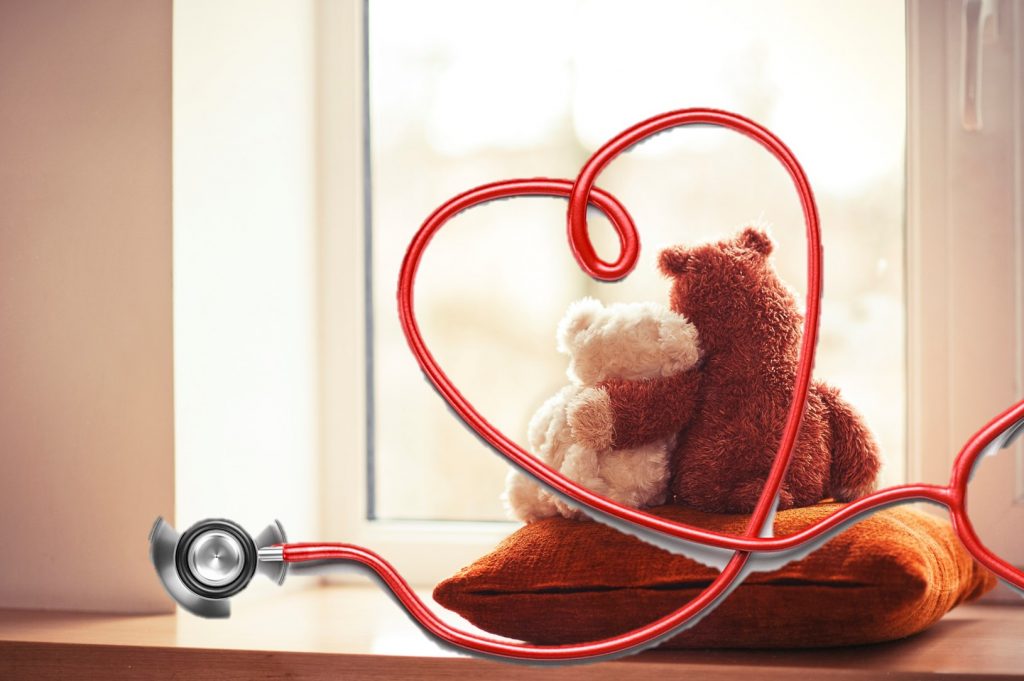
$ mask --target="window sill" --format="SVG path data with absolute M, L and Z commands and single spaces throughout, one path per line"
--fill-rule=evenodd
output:
M 336 586 L 292 591 L 282 597 L 235 601 L 232 620 L 208 621 L 186 615 L 129 616 L 0 610 L 0 678 L 53 678 L 102 679 L 176 677 L 199 679 L 341 678 L 352 679 L 467 677 L 525 678 L 536 672 L 528 667 L 474 659 L 444 650 L 425 637 L 384 594 L 368 587 Z M 960 607 L 927 632 L 901 642 L 845 649 L 802 651 L 652 651 L 620 661 L 544 670 L 545 679 L 647 679 L 680 672 L 701 679 L 805 679 L 839 672 L 846 678 L 876 678 L 883 670 L 889 678 L 919 678 L 941 675 L 975 679 L 1024 678 L 1024 608 L 1015 606 L 975 605 Z

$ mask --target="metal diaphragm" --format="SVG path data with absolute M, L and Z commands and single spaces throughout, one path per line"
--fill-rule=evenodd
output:
M 229 520 L 217 519 L 203 521 L 194 525 L 183 534 L 178 542 L 175 553 L 175 561 L 178 574 L 185 586 L 198 595 L 208 598 L 226 598 L 239 592 L 247 586 L 256 570 L 257 562 L 257 548 L 252 538 L 237 524 Z

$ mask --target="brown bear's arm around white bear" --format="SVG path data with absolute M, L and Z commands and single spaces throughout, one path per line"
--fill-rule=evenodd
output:
M 569 404 L 568 419 L 574 441 L 596 450 L 633 448 L 675 435 L 688 423 L 695 410 L 700 383 L 701 373 L 696 367 L 671 376 L 639 380 L 625 380 L 613 379 L 599 383 L 597 387 L 585 389 Z

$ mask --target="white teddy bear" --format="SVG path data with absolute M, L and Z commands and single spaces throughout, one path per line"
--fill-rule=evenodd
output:
M 691 368 L 700 359 L 697 330 L 685 317 L 655 303 L 621 303 L 605 306 L 590 297 L 572 304 L 557 329 L 558 350 L 571 357 L 567 373 L 571 383 L 547 400 L 533 416 L 528 427 L 528 442 L 532 453 L 554 469 L 595 492 L 631 507 L 653 506 L 666 502 L 669 477 L 668 457 L 675 444 L 674 437 L 631 449 L 594 451 L 574 441 L 567 418 L 568 408 L 577 400 L 586 400 L 602 381 L 613 379 L 633 380 L 669 376 Z M 507 479 L 503 500 L 509 515 L 528 523 L 559 514 L 567 518 L 580 518 L 583 514 L 513 468 Z

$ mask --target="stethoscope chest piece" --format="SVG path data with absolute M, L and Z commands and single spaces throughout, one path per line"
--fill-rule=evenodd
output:
M 258 559 L 258 549 L 286 543 L 286 535 L 280 523 L 275 520 L 253 539 L 239 524 L 223 519 L 209 519 L 196 523 L 180 535 L 162 518 L 158 518 L 150 534 L 150 553 L 154 566 L 167 593 L 185 609 L 197 615 L 210 618 L 227 617 L 230 613 L 229 598 L 243 590 L 258 571 L 278 584 L 283 583 L 287 572 L 287 564 L 283 562 L 262 561 Z

